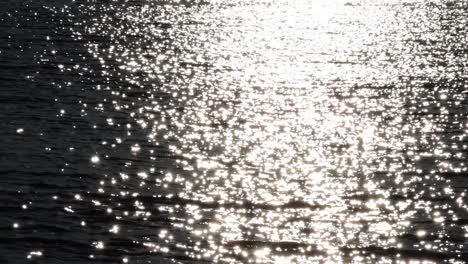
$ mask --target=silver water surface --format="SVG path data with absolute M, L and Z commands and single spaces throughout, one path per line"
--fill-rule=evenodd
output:
M 339 0 L 257 1 L 74 1 L 64 3 L 23 1 L 2 12 L 3 21 L 14 29 L 2 34 L 1 69 L 5 74 L 1 81 L 9 86 L 1 93 L 6 103 L 1 117 L 7 125 L 3 138 L 16 142 L 12 150 L 3 144 L 4 194 L 1 206 L 9 211 L 2 219 L 2 255 L 13 263 L 31 260 L 47 263 L 202 263 L 387 263 L 412 261 L 463 263 L 468 256 L 466 245 L 468 222 L 466 189 L 468 114 L 466 63 L 466 1 L 343 1 Z

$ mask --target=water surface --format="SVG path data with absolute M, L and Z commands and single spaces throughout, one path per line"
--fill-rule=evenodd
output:
M 7 0 L 0 12 L 0 190 L 0 261 L 10 263 L 402 263 L 417 261 L 427 263 L 462 263 L 468 258 L 467 165 L 468 104 L 466 2 L 441 0 L 330 1 L 320 0 L 276 1 L 179 1 L 119 0 L 107 1 L 79 0 L 53 1 Z

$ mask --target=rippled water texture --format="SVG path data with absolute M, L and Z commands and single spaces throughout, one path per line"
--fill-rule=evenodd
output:
M 0 21 L 0 263 L 389 263 L 413 261 L 463 263 L 468 257 L 467 158 L 468 154 L 467 1 L 440 0 L 328 1 L 324 0 L 264 1 L 235 0 L 231 1 L 83 0 L 3 0 Z

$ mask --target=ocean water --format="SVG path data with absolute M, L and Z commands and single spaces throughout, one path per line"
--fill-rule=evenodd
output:
M 0 11 L 0 263 L 397 263 L 464 263 L 468 258 L 468 70 L 468 1 L 439 0 L 347 0 L 297 0 L 293 1 L 255 0 L 160 1 L 156 0 L 3 0 Z

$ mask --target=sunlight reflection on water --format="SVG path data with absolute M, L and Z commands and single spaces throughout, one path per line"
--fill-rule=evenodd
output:
M 457 36 L 448 34 L 444 10 L 447 1 L 330 1 L 320 0 L 280 1 L 238 1 L 206 2 L 114 1 L 105 4 L 83 1 L 69 7 L 51 10 L 72 17 L 70 8 L 88 17 L 70 26 L 75 41 L 83 42 L 88 52 L 100 68 L 99 80 L 84 89 L 103 97 L 92 105 L 80 100 L 80 116 L 91 120 L 94 129 L 113 136 L 101 141 L 88 158 L 92 167 L 102 173 L 94 198 L 79 195 L 74 198 L 104 210 L 109 217 L 105 230 L 112 237 L 127 237 L 150 252 L 186 262 L 201 260 L 228 263 L 315 263 L 320 262 L 369 263 L 411 260 L 462 260 L 466 228 L 457 221 L 466 214 L 466 191 L 453 183 L 447 175 L 466 173 L 466 99 L 466 85 L 462 75 L 464 62 L 455 53 L 461 49 Z M 80 77 L 93 73 L 92 66 L 73 62 L 60 64 L 56 67 L 61 73 L 76 72 Z M 112 249 L 112 238 L 101 235 L 91 244 L 97 253 Z M 125 247 L 122 261 L 132 263 L 131 250 Z M 167 225 L 151 223 L 153 217 L 163 219 Z M 103 116 L 102 124 L 91 119 L 95 115 Z M 130 158 L 120 159 L 121 153 L 128 153 Z M 64 211 L 75 213 L 70 205 Z M 31 251 L 31 257 L 41 256 Z
M 158 108 L 159 103 L 149 100 L 139 109 L 140 123 L 151 128 L 150 140 L 162 132 L 174 138 L 169 149 L 181 157 L 184 173 L 178 175 L 166 174 L 165 181 L 175 181 L 180 185 L 177 196 L 190 202 L 181 209 L 183 217 L 173 226 L 190 233 L 192 246 L 187 251 L 189 257 L 225 261 L 276 263 L 303 263 L 321 260 L 335 261 L 390 260 L 385 249 L 377 258 L 371 248 L 400 249 L 404 246 L 398 237 L 411 229 L 411 220 L 422 200 L 415 198 L 425 193 L 414 186 L 420 181 L 417 170 L 411 160 L 417 158 L 416 154 L 403 153 L 415 143 L 417 131 L 444 129 L 431 118 L 414 118 L 405 107 L 412 99 L 418 99 L 417 76 L 437 76 L 437 65 L 430 65 L 420 72 L 410 65 L 408 59 L 427 61 L 407 46 L 408 38 L 437 38 L 430 32 L 410 32 L 411 26 L 415 22 L 413 5 L 422 5 L 417 2 L 401 5 L 396 1 L 379 4 L 364 2 L 331 1 L 257 2 L 242 1 L 226 4 L 221 1 L 190 9 L 187 13 L 176 10 L 176 15 L 169 16 L 168 29 L 157 29 L 147 24 L 166 8 L 148 4 L 129 12 L 116 13 L 137 37 L 129 43 L 116 46 L 121 52 L 112 51 L 102 54 L 96 49 L 96 57 L 112 56 L 127 70 L 129 81 L 141 84 L 138 79 L 132 80 L 132 73 L 144 72 L 144 83 L 159 79 L 163 84 L 160 89 L 176 98 L 177 106 L 165 111 Z M 148 47 L 143 44 L 167 33 L 174 51 L 162 52 L 157 41 Z M 420 29 L 437 27 L 431 19 L 431 15 L 422 8 L 417 22 Z M 155 110 L 170 120 L 169 127 L 147 117 L 146 110 Z M 148 247 L 165 252 L 167 248 L 149 242 Z M 116 28 L 107 34 L 115 35 L 125 33 Z M 167 205 L 169 213 L 174 210 L 173 205 Z

